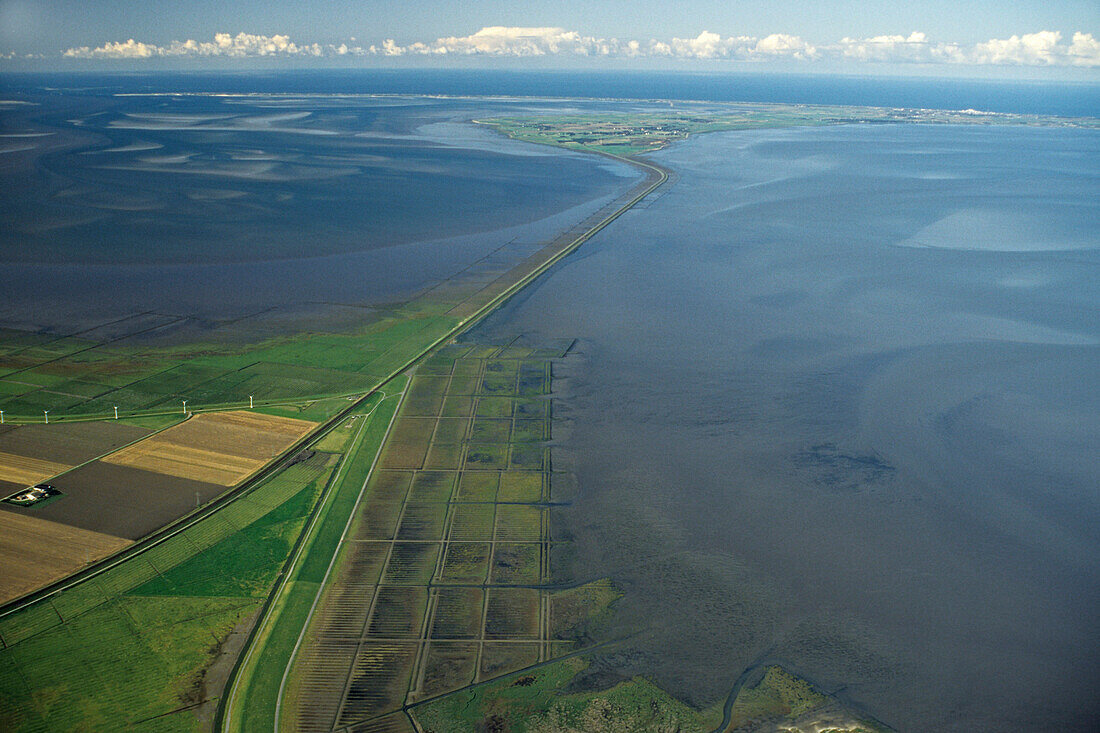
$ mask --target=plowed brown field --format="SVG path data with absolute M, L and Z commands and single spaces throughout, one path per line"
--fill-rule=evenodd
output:
M 226 486 L 231 486 L 241 482 L 315 427 L 317 423 L 296 419 L 239 411 L 233 412 L 199 414 L 180 424 L 123 449 L 103 459 L 104 462 Z
M 85 562 L 109 555 L 130 544 L 130 540 L 78 528 L 18 513 L 5 511 L 0 513 L 0 603 L 16 598 L 48 583 L 66 576 L 81 568 Z

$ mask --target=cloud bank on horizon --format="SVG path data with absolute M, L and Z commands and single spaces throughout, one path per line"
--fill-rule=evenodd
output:
M 348 57 L 545 57 L 759 61 L 780 60 L 812 62 L 818 60 L 889 63 L 1073 67 L 1100 68 L 1100 42 L 1091 33 L 1077 32 L 1065 40 L 1060 32 L 1047 30 L 972 44 L 935 41 L 920 32 L 864 38 L 844 38 L 832 44 L 814 45 L 798 36 L 779 33 L 763 37 L 727 36 L 705 30 L 694 38 L 638 41 L 595 37 L 556 27 L 535 28 L 491 26 L 470 35 L 400 45 L 390 38 L 378 45 L 295 43 L 287 35 L 215 34 L 213 41 L 173 41 L 165 46 L 132 40 L 108 42 L 98 47 L 83 46 L 66 49 L 61 56 L 70 59 L 149 59 L 153 58 Z

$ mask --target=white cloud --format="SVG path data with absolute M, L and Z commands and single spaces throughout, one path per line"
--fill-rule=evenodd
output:
M 1045 31 L 969 45 L 934 41 L 921 32 L 899 35 L 882 35 L 866 38 L 844 38 L 833 44 L 815 46 L 797 36 L 779 33 L 764 37 L 724 35 L 707 30 L 692 38 L 638 40 L 594 37 L 558 27 L 523 27 L 489 26 L 470 35 L 446 37 L 400 45 L 393 38 L 368 47 L 294 42 L 287 35 L 215 34 L 213 41 L 173 41 L 163 46 L 136 41 L 110 42 L 94 48 L 86 46 L 65 50 L 63 57 L 82 59 L 145 59 L 159 57 L 325 57 L 365 55 L 392 57 L 408 56 L 579 57 L 718 59 L 741 61 L 792 60 L 809 61 L 821 59 L 862 63 L 894 63 L 1100 67 L 1100 44 L 1091 33 L 1077 32 L 1067 44 L 1059 32 Z
M 1041 31 L 1005 39 L 994 39 L 968 47 L 957 43 L 931 42 L 924 33 L 914 32 L 908 36 L 890 35 L 861 39 L 843 38 L 840 43 L 827 49 L 845 58 L 865 61 L 899 63 L 942 63 L 980 65 L 1100 66 L 1100 45 L 1091 34 L 1075 32 L 1072 44 L 1064 44 L 1060 32 Z
M 411 55 L 474 55 L 526 57 L 569 54 L 581 56 L 624 56 L 637 55 L 640 48 L 638 42 L 621 42 L 615 39 L 606 39 L 584 36 L 577 32 L 555 27 L 514 27 L 492 26 L 483 28 L 472 35 L 457 37 L 443 37 L 430 42 L 417 42 L 401 46 L 391 39 L 385 40 L 380 48 L 371 46 L 370 51 L 388 56 Z
M 109 42 L 95 48 L 86 46 L 67 49 L 62 55 L 67 58 L 100 59 L 140 59 L 156 57 L 181 57 L 185 56 L 234 58 L 276 56 L 308 56 L 319 57 L 333 55 L 360 54 L 366 53 L 363 49 L 356 47 L 310 44 L 297 44 L 286 35 L 267 36 L 242 33 L 234 35 L 227 33 L 216 33 L 213 41 L 198 41 L 191 39 L 184 41 L 174 41 L 164 46 L 140 42 L 130 39 L 124 42 Z

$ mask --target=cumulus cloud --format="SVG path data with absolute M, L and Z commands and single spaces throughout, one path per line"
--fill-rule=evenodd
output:
M 185 56 L 241 58 L 245 57 L 310 56 L 317 57 L 355 53 L 366 53 L 360 48 L 349 48 L 345 43 L 339 46 L 295 43 L 286 35 L 276 35 L 270 36 L 242 33 L 234 35 L 227 33 L 216 33 L 213 41 L 198 41 L 191 39 L 184 41 L 173 41 L 166 45 L 149 44 L 130 39 L 123 42 L 109 42 L 94 48 L 86 46 L 67 49 L 62 55 L 68 58 L 99 59 L 141 59 L 157 57 L 181 57 Z
M 668 42 L 654 40 L 644 41 L 594 37 L 556 27 L 507 27 L 495 26 L 484 28 L 469 36 L 440 38 L 433 41 L 399 45 L 389 38 L 379 46 L 370 46 L 369 52 L 388 56 L 433 55 L 533 57 L 555 55 L 590 57 L 663 57 L 705 59 L 742 59 L 786 57 L 795 58 L 812 58 L 816 51 L 799 37 L 780 34 L 775 34 L 762 39 L 748 36 L 724 37 L 706 30 L 694 39 L 674 38 Z
M 887 35 L 861 39 L 843 38 L 840 43 L 827 49 L 844 58 L 866 61 L 901 63 L 944 63 L 978 65 L 1042 66 L 1100 66 L 1100 43 L 1090 34 L 1076 32 L 1070 44 L 1063 43 L 1060 32 L 1042 31 L 1004 39 L 994 39 L 969 46 L 953 43 L 933 42 L 923 33 L 915 32 L 907 36 Z
M 1100 42 L 1090 33 L 1076 32 L 1068 43 L 1057 31 L 1043 31 L 969 45 L 931 40 L 922 31 L 903 35 L 882 35 L 865 38 L 844 38 L 836 43 L 815 46 L 798 36 L 778 33 L 762 37 L 722 34 L 707 30 L 692 38 L 638 40 L 595 37 L 558 27 L 523 27 L 489 26 L 467 36 L 453 36 L 401 44 L 390 38 L 368 47 L 293 42 L 288 35 L 216 34 L 213 41 L 174 41 L 164 46 L 132 40 L 66 49 L 64 57 L 80 59 L 145 59 L 161 57 L 242 57 L 430 56 L 653 58 L 749 61 L 790 60 L 804 61 L 825 60 L 871 63 L 893 63 L 1100 67 Z
M 615 39 L 606 39 L 583 35 L 578 32 L 555 27 L 514 27 L 493 26 L 483 28 L 472 35 L 440 38 L 430 42 L 417 42 L 402 46 L 388 38 L 380 47 L 370 46 L 370 52 L 389 56 L 412 55 L 433 55 L 437 56 L 454 55 L 466 56 L 475 55 L 525 57 L 554 55 L 601 56 L 625 56 L 638 55 L 639 45 L 636 41 L 621 42 Z

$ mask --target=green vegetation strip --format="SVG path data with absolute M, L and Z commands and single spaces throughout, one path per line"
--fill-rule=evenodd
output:
M 274 730 L 284 669 L 297 647 L 298 633 L 308 622 L 317 593 L 327 575 L 331 559 L 336 551 L 399 406 L 408 378 L 400 377 L 388 386 L 393 390 L 365 417 L 324 505 L 307 533 L 290 563 L 289 575 L 273 591 L 269 607 L 234 675 L 232 685 L 219 712 L 223 729 L 233 731 Z

